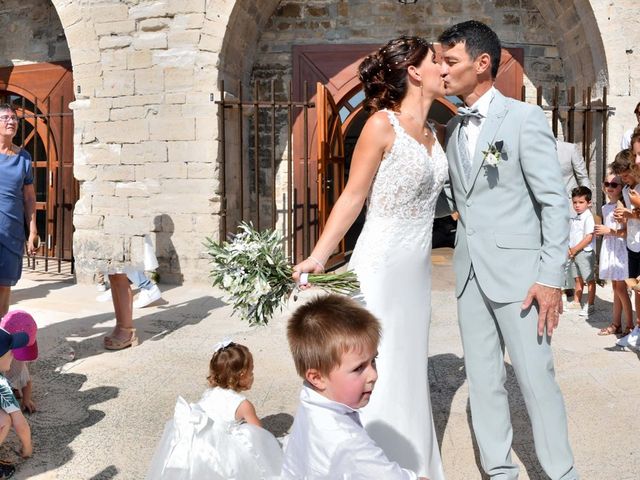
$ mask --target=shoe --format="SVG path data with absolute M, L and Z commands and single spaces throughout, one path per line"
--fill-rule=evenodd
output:
M 616 345 L 622 347 L 627 347 L 629 346 L 628 341 L 630 334 L 629 334 L 619 338 L 616 342 Z
M 568 304 L 567 309 L 572 310 L 579 310 L 583 308 L 581 304 L 579 302 L 573 301 Z
M 595 309 L 594 305 L 584 305 L 578 315 L 587 317 L 594 313 Z
M 139 340 L 136 334 L 136 328 L 121 328 L 120 326 L 121 330 L 127 331 L 131 334 L 127 340 L 121 340 L 116 338 L 109 335 L 104 337 L 104 345 L 105 349 L 110 350 L 120 350 L 125 348 L 135 346 L 139 344 Z
M 628 346 L 635 349 L 639 347 L 640 347 L 640 326 L 636 326 L 633 330 L 628 336 L 627 340 Z
M 96 290 L 100 292 L 103 292 L 107 290 L 107 287 L 105 283 L 98 283 L 96 286 Z
M 96 301 L 101 302 L 109 302 L 112 300 L 112 296 L 111 289 L 109 289 L 102 293 L 96 297 Z
M 620 334 L 622 333 L 622 329 L 621 325 L 617 325 L 611 324 L 610 325 L 601 329 L 598 333 L 599 336 L 616 335 Z
M 161 299 L 161 292 L 157 285 L 153 285 L 150 289 L 141 289 L 136 299 L 133 303 L 133 308 L 143 308 L 160 299 Z
M 2 461 L 0 461 L 0 480 L 8 479 L 12 477 L 14 475 L 15 471 L 15 466 L 9 463 Z

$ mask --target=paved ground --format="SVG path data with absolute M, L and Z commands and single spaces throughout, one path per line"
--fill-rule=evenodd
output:
M 135 312 L 136 323 L 142 342 L 139 347 L 119 352 L 104 352 L 101 337 L 115 325 L 110 304 L 95 302 L 96 290 L 91 286 L 75 285 L 67 278 L 28 272 L 14 291 L 14 307 L 29 310 L 39 322 L 40 359 L 32 365 L 35 399 L 40 410 L 30 417 L 35 443 L 35 457 L 20 464 L 16 478 L 80 480 L 119 479 L 142 479 L 166 420 L 171 416 L 177 394 L 195 402 L 207 384 L 205 378 L 212 347 L 221 337 L 230 334 L 253 350 L 256 366 L 256 382 L 249 394 L 266 426 L 280 436 L 290 427 L 300 384 L 289 357 L 284 332 L 286 312 L 262 329 L 251 329 L 230 315 L 230 309 L 219 300 L 219 292 L 205 286 L 174 287 L 162 285 L 164 302 Z M 587 321 L 573 313 L 565 314 L 554 338 L 557 376 L 565 396 L 569 417 L 570 434 L 579 470 L 585 480 L 629 480 L 639 478 L 640 456 L 637 450 L 640 389 L 639 375 L 640 355 L 614 347 L 614 337 L 597 337 L 597 329 L 607 323 L 611 302 L 609 286 L 598 290 L 597 313 Z M 434 251 L 433 317 L 430 342 L 430 379 L 437 432 L 449 480 L 481 479 L 475 447 L 470 434 L 468 398 L 456 317 L 449 249 Z M 511 367 L 507 366 L 514 432 L 514 452 L 522 467 L 522 479 L 546 479 L 536 459 L 528 419 Z M 16 459 L 17 442 L 14 435 L 0 449 L 0 458 Z

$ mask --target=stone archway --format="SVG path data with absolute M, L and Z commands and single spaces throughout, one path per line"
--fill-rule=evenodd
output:
M 600 88 L 608 83 L 607 59 L 598 23 L 591 3 L 578 0 L 567 2 L 556 0 L 551 1 L 533 0 L 532 4 L 536 7 L 541 17 L 537 20 L 535 15 L 528 19 L 528 27 L 535 28 L 537 21 L 551 29 L 564 66 L 564 77 L 567 85 L 574 85 L 579 88 L 593 87 Z M 228 82 L 240 80 L 246 82 L 250 78 L 252 66 L 259 52 L 256 47 L 265 26 L 276 12 L 286 16 L 296 15 L 300 5 L 294 2 L 285 2 L 278 0 L 264 0 L 260 2 L 254 2 L 250 0 L 237 0 L 230 15 L 220 54 L 220 77 Z M 460 12 L 447 12 L 452 21 L 461 21 L 470 17 Z

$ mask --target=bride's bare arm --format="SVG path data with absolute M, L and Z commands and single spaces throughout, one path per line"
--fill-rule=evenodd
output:
M 323 270 L 320 264 L 324 265 L 331 254 L 356 219 L 362 208 L 383 155 L 392 145 L 395 135 L 385 112 L 377 112 L 369 118 L 365 124 L 355 147 L 348 180 L 344 190 L 336 202 L 331 212 L 324 229 L 311 255 L 312 259 L 307 259 L 295 266 L 294 270 L 300 272 L 319 272 Z M 297 281 L 297 273 L 293 276 Z

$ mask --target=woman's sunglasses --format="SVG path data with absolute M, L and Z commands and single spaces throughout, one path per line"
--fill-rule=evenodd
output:
M 616 182 L 608 182 L 604 181 L 603 184 L 605 188 L 616 188 L 619 186 L 621 186 L 621 184 Z

